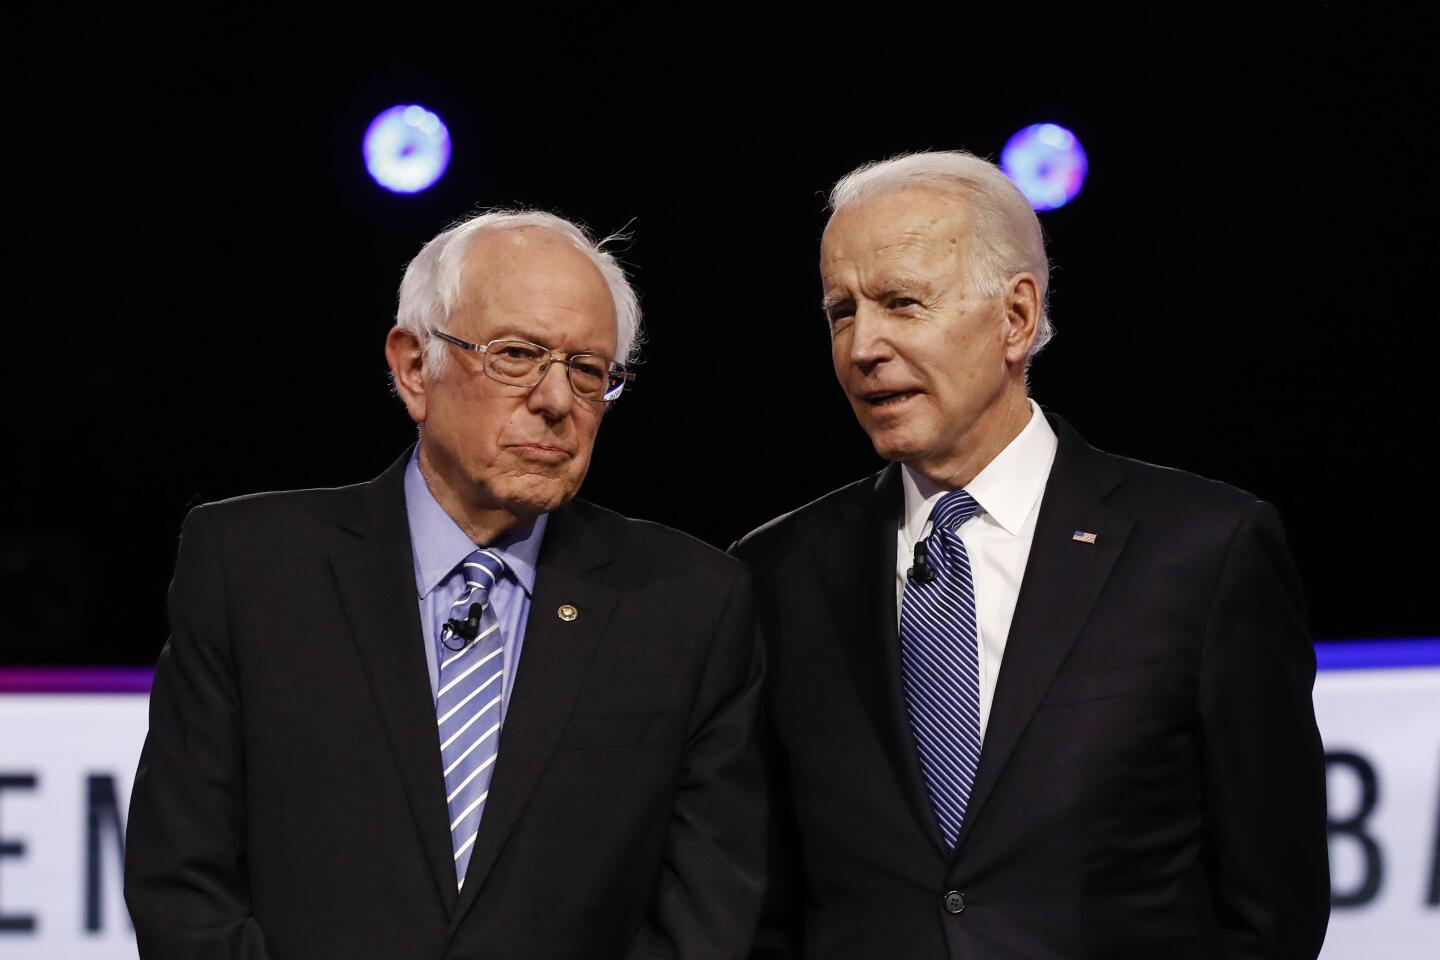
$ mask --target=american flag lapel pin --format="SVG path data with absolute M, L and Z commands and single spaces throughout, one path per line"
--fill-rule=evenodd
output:
M 1094 545 L 1097 539 L 1097 534 L 1094 532 L 1075 530 L 1072 536 L 1072 541 Z

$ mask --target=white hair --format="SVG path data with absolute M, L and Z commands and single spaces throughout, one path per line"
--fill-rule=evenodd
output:
M 415 333 L 425 343 L 426 363 L 435 376 L 444 371 L 448 355 L 444 341 L 430 335 L 443 330 L 461 298 L 463 273 L 471 244 L 482 234 L 535 227 L 559 234 L 590 259 L 607 283 L 614 303 L 617 326 L 617 361 L 634 362 L 639 352 L 641 315 L 637 296 L 617 259 L 604 248 L 607 243 L 625 238 L 617 233 L 596 243 L 582 227 L 554 214 L 537 210 L 498 210 L 491 210 L 450 226 L 424 245 L 407 267 L 400 286 L 396 324 Z
M 964 151 L 933 151 L 903 155 L 861 166 L 839 180 L 830 193 L 830 209 L 836 213 L 852 205 L 915 186 L 954 191 L 963 198 L 973 240 L 971 268 L 975 290 L 983 296 L 999 296 L 1008 280 L 1025 271 L 1035 276 L 1040 298 L 1040 314 L 1027 362 L 1055 335 L 1048 308 L 1049 267 L 1039 220 L 1023 194 L 995 164 Z

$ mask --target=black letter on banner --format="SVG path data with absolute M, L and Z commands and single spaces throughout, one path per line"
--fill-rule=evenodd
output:
M 85 931 L 94 932 L 101 930 L 101 831 L 108 825 L 115 837 L 118 856 L 117 880 L 123 875 L 124 847 L 123 818 L 120 813 L 113 775 L 90 775 L 87 779 L 86 817 Z
M 1440 784 L 1437 784 L 1436 799 L 1436 819 L 1432 853 L 1432 863 L 1429 889 L 1425 904 L 1432 907 L 1440 904 Z
M 1362 906 L 1375 898 L 1381 887 L 1383 866 L 1381 850 L 1374 838 L 1364 832 L 1365 821 L 1373 811 L 1378 799 L 1378 785 L 1374 769 L 1369 762 L 1357 754 L 1346 752 L 1334 752 L 1325 755 L 1327 771 L 1333 766 L 1347 767 L 1354 772 L 1361 786 L 1361 799 L 1357 811 L 1349 818 L 1335 819 L 1332 815 L 1327 818 L 1327 829 L 1332 842 L 1336 834 L 1349 836 L 1359 843 L 1364 855 L 1365 865 L 1364 879 L 1356 890 L 1342 892 L 1332 889 L 1332 906 L 1343 908 Z
M 34 915 L 7 915 L 0 908 L 0 933 L 34 932 L 36 924 Z M 35 789 L 38 779 L 32 774 L 0 774 L 0 792 L 9 789 Z M 17 840 L 7 840 L 0 836 L 0 859 L 7 857 L 23 857 L 25 850 L 24 844 Z

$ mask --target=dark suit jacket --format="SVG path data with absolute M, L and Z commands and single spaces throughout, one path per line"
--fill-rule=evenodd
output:
M 257 496 L 196 508 L 186 520 L 170 596 L 172 634 L 156 668 L 148 735 L 134 786 L 127 837 L 126 896 L 144 957 L 406 958 L 723 957 L 745 954 L 758 916 L 764 855 L 764 801 L 753 728 L 762 671 L 753 629 L 750 581 L 739 562 L 676 532 L 574 501 L 551 514 L 542 548 L 521 663 L 504 725 L 491 792 L 462 893 L 456 890 L 434 707 L 427 676 L 404 500 L 404 457 L 376 481 L 352 487 Z M 566 602 L 580 610 L 572 623 L 555 613 Z
M 767 705 L 779 822 L 770 910 L 759 953 L 834 958 L 1311 958 L 1318 952 L 1329 913 L 1322 751 L 1310 698 L 1315 668 L 1297 579 L 1273 508 L 1229 486 L 1097 452 L 1054 417 L 1059 441 L 1003 659 L 968 812 L 953 856 L 943 849 L 903 706 L 895 598 L 896 530 L 904 504 L 898 466 L 842 489 L 754 532 L 734 549 L 752 567 L 769 671 Z M 1094 545 L 1073 540 L 1076 530 L 1097 533 Z

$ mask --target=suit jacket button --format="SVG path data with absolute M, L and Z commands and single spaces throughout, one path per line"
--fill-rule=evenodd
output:
M 947 912 L 953 915 L 958 915 L 964 911 L 966 904 L 964 894 L 958 891 L 953 890 L 946 893 L 944 897 L 944 907 Z

